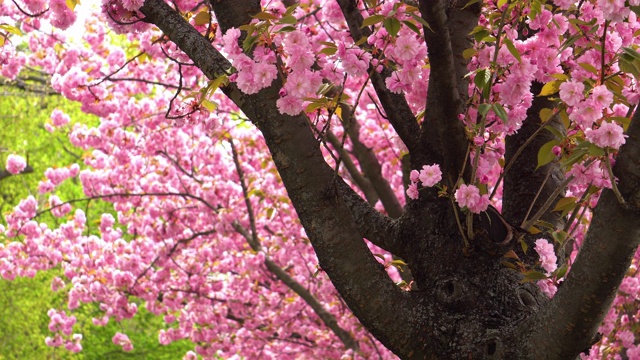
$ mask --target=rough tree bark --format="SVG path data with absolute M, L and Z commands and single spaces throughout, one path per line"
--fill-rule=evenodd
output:
M 640 114 L 636 113 L 629 129 L 627 143 L 621 150 L 614 171 L 627 204 L 621 205 L 610 191 L 604 191 L 584 245 L 569 276 L 550 302 L 533 283 L 521 284 L 522 275 L 502 265 L 502 255 L 509 250 L 520 252 L 520 243 L 492 235 L 512 230 L 508 224 L 519 225 L 523 219 L 522 206 L 531 202 L 535 194 L 522 189 L 537 189 L 548 172 L 554 180 L 546 186 L 555 186 L 563 178 L 556 175 L 558 169 L 548 166 L 535 171 L 535 155 L 541 140 L 532 142 L 519 157 L 520 170 L 533 174 L 525 179 L 508 173 L 505 178 L 505 222 L 499 222 L 500 230 L 483 228 L 484 221 L 474 221 L 473 238 L 467 248 L 458 227 L 452 201 L 438 197 L 435 190 L 422 193 L 418 201 L 410 201 L 397 221 L 377 212 L 345 183 L 324 160 L 320 148 L 304 114 L 292 117 L 280 114 L 275 105 L 282 82 L 275 80 L 272 86 L 254 95 L 244 95 L 232 83 L 222 89 L 263 134 L 282 179 L 320 262 L 345 301 L 364 326 L 387 347 L 403 359 L 572 359 L 589 346 L 640 241 L 640 224 L 637 220 L 640 207 Z M 423 15 L 433 30 L 425 30 L 431 67 L 426 117 L 422 125 L 418 124 L 403 97 L 388 91 L 384 84 L 385 71 L 372 77 L 372 83 L 390 122 L 410 150 L 412 169 L 436 162 L 442 164 L 445 184 L 454 185 L 466 162 L 467 142 L 463 127 L 456 117 L 462 111 L 466 94 L 465 69 L 461 51 L 470 46 L 467 35 L 477 22 L 480 11 L 479 3 L 462 9 L 466 1 L 421 0 L 419 4 Z M 156 25 L 192 59 L 208 78 L 214 79 L 230 67 L 229 62 L 171 6 L 162 0 L 146 0 L 141 10 L 147 21 Z M 418 289 L 408 293 L 396 287 L 366 247 L 363 237 L 407 261 Z M 211 0 L 211 6 L 223 31 L 247 23 L 260 8 L 258 0 Z M 338 0 L 353 37 L 357 39 L 366 34 L 355 0 Z M 535 109 L 530 112 L 525 129 L 507 142 L 507 161 L 539 124 Z M 547 99 L 538 99 L 533 108 L 554 106 Z M 562 221 L 551 214 L 544 214 L 547 221 Z

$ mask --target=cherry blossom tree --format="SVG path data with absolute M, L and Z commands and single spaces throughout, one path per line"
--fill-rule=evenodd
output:
M 37 193 L 19 203 L 0 229 L 6 239 L 0 250 L 0 272 L 6 280 L 60 266 L 65 276 L 53 280 L 52 290 L 67 293 L 68 309 L 51 309 L 48 345 L 80 352 L 83 343 L 72 312 L 83 304 L 95 304 L 96 326 L 135 316 L 139 305 L 164 318 L 167 327 L 158 330 L 160 344 L 188 338 L 195 346 L 184 358 L 264 358 L 549 359 L 639 357 L 640 277 L 638 273 L 640 114 L 636 110 L 640 72 L 639 1 L 568 1 L 318 0 L 102 1 L 99 15 L 88 18 L 79 44 L 67 30 L 76 20 L 77 0 L 14 0 L 1 3 L 0 73 L 14 81 L 25 66 L 51 75 L 52 88 L 102 119 L 98 127 L 71 126 L 64 113 L 53 112 L 49 131 L 68 131 L 72 144 L 85 150 L 84 163 L 48 169 Z M 86 198 L 59 199 L 55 187 L 73 176 L 81 180 Z M 102 214 L 97 222 L 88 221 L 82 204 L 100 199 L 113 203 L 114 214 Z M 29 164 L 17 153 L 7 157 L 6 172 L 17 175 Z M 126 351 L 136 346 L 120 331 L 111 340 Z M 41 219 L 51 213 L 61 224 L 51 229 Z

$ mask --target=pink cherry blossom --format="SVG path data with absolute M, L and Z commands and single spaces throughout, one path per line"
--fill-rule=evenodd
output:
M 415 58 L 420 50 L 420 44 L 416 38 L 414 33 L 410 32 L 406 32 L 406 33 L 398 37 L 396 40 L 394 53 L 395 57 L 403 61 L 408 61 Z
M 454 194 L 456 201 L 460 207 L 468 207 L 468 208 L 476 206 L 479 201 L 480 203 L 481 199 L 479 192 L 479 189 L 474 185 L 469 185 L 461 184 Z
M 603 148 L 608 147 L 615 149 L 617 149 L 625 143 L 625 136 L 623 133 L 623 128 L 617 124 L 612 122 L 603 122 L 598 129 L 588 129 L 585 131 L 586 139 L 595 144 Z
M 70 117 L 59 109 L 55 109 L 52 113 L 51 116 L 52 124 L 56 127 L 60 127 L 65 125 L 69 123 L 70 121 Z
M 417 187 L 417 183 L 411 183 L 408 187 L 406 193 L 409 198 L 414 200 L 418 198 L 419 196 L 418 188 Z
M 112 339 L 113 343 L 117 345 L 122 347 L 122 350 L 127 352 L 133 350 L 133 345 L 127 335 L 119 332 L 117 332 L 113 337 Z
M 545 269 L 549 273 L 553 272 L 557 267 L 557 259 L 553 245 L 549 243 L 546 239 L 538 239 L 535 243 L 535 249 L 539 256 L 540 257 L 541 267 Z
M 560 90 L 559 94 L 561 99 L 568 105 L 573 106 L 578 105 L 580 101 L 584 100 L 584 85 L 582 82 L 568 81 L 563 83 L 559 86 Z
M 483 194 L 485 195 L 480 196 L 479 200 L 475 203 L 471 205 L 468 206 L 469 210 L 473 213 L 479 214 L 481 212 L 486 211 L 491 202 L 488 194 Z
M 599 85 L 594 88 L 591 95 L 592 103 L 595 107 L 602 108 L 608 107 L 612 103 L 613 99 L 613 94 L 609 91 L 605 85 Z
M 304 105 L 302 100 L 294 96 L 288 95 L 278 99 L 276 103 L 279 111 L 283 114 L 294 116 L 299 114 L 304 109 Z
M 424 187 L 431 187 L 441 181 L 442 177 L 442 173 L 440 169 L 439 165 L 436 164 L 432 165 L 424 165 L 422 169 L 420 170 L 419 175 L 419 179 Z
M 7 158 L 6 168 L 8 172 L 15 175 L 20 173 L 21 172 L 25 169 L 27 164 L 24 158 L 18 155 L 12 154 L 10 154 Z

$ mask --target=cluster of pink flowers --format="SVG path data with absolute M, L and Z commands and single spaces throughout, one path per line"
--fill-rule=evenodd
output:
M 133 345 L 127 335 L 119 332 L 118 332 L 112 337 L 112 342 L 117 345 L 122 347 L 122 350 L 127 352 L 133 350 Z
M 490 202 L 488 194 L 480 195 L 480 191 L 478 187 L 474 185 L 469 185 L 461 184 L 456 191 L 454 195 L 456 201 L 461 208 L 467 208 L 473 213 L 477 214 L 487 209 Z
M 540 258 L 540 266 L 547 272 L 547 276 L 557 269 L 557 258 L 553 244 L 549 243 L 546 239 L 538 239 L 535 243 L 535 250 L 538 254 Z M 538 281 L 538 284 L 541 288 L 544 293 L 551 297 L 557 292 L 557 288 L 552 279 L 546 279 Z
M 63 346 L 68 350 L 76 353 L 82 350 L 81 342 L 82 338 L 82 334 L 73 334 L 73 327 L 76 322 L 76 316 L 67 316 L 64 311 L 58 311 L 54 309 L 50 309 L 47 314 L 50 318 L 50 322 L 48 327 L 51 332 L 56 334 L 52 337 L 46 337 L 45 342 L 48 346 L 55 347 Z
M 76 15 L 74 11 L 68 7 L 65 0 L 51 0 L 49 3 L 51 14 L 50 20 L 52 25 L 58 28 L 63 30 L 69 28 L 76 20 Z
M 9 173 L 14 174 L 18 174 L 23 171 L 26 167 L 27 164 L 25 159 L 19 155 L 11 154 L 7 157 L 6 169 Z
M 408 197 L 412 199 L 417 199 L 419 195 L 418 188 L 418 181 L 425 187 L 432 187 L 442 180 L 442 173 L 438 164 L 433 165 L 424 165 L 422 169 L 418 172 L 417 170 L 412 170 L 410 174 L 410 180 L 411 182 L 406 192 Z
M 275 55 L 269 50 L 265 48 L 261 58 L 264 61 L 256 61 L 245 54 L 238 45 L 238 40 L 241 34 L 239 29 L 229 29 L 223 37 L 223 48 L 234 66 L 238 72 L 229 79 L 236 82 L 240 90 L 247 94 L 255 94 L 260 90 L 269 86 L 277 75 L 277 69 L 275 65 Z
M 626 135 L 623 134 L 623 129 L 619 124 L 608 122 L 604 122 L 596 129 L 587 129 L 585 132 L 586 139 L 602 148 L 611 148 L 617 150 L 624 144 Z
M 58 109 L 56 109 L 52 112 L 51 117 L 51 119 L 53 126 L 57 127 L 61 127 L 69 123 L 70 121 L 70 117 L 62 111 Z

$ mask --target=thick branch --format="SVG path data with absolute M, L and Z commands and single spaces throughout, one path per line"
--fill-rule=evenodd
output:
M 527 111 L 527 117 L 522 126 L 516 134 L 507 137 L 505 141 L 505 160 L 507 164 L 513 163 L 508 172 L 504 174 L 504 184 L 503 215 L 513 224 L 521 224 L 525 219 L 529 206 L 533 202 L 537 192 L 543 183 L 547 173 L 552 172 L 536 202 L 529 212 L 532 214 L 538 211 L 541 206 L 564 179 L 564 175 L 558 164 L 552 163 L 537 169 L 538 153 L 541 146 L 550 141 L 555 139 L 555 135 L 547 130 L 539 130 L 542 125 L 539 113 L 544 108 L 553 109 L 556 105 L 546 97 L 536 96 L 531 107 Z M 552 118 L 547 125 L 553 126 L 559 131 L 565 131 L 557 118 Z M 541 84 L 535 83 L 531 90 L 534 94 L 540 91 Z M 558 221 L 558 215 L 555 219 L 545 218 L 546 221 Z M 513 158 L 523 146 L 516 159 Z
M 11 176 L 13 176 L 15 175 L 11 173 L 5 169 L 1 169 L 3 170 L 0 170 L 0 181 Z M 27 165 L 18 175 L 30 173 L 33 173 L 34 169 L 29 165 Z
M 505 140 L 505 160 L 507 164 L 513 164 L 504 175 L 504 191 L 502 212 L 504 217 L 513 225 L 519 225 L 539 211 L 542 206 L 556 191 L 566 178 L 558 162 L 553 162 L 537 169 L 539 148 L 556 137 L 553 133 L 540 127 L 546 125 L 550 126 L 563 133 L 564 129 L 557 117 L 553 117 L 545 124 L 541 124 L 540 111 L 545 108 L 553 109 L 556 105 L 546 97 L 535 96 L 531 107 L 527 111 L 527 117 L 519 131 Z M 563 229 L 564 220 L 560 213 L 548 211 L 541 219 L 556 226 L 556 228 Z M 541 84 L 535 82 L 531 90 L 535 95 L 541 90 Z M 551 201 L 555 204 L 564 194 L 564 190 Z M 531 260 L 537 260 L 535 254 L 530 253 Z
M 44 80 L 28 77 L 30 78 L 18 78 L 14 80 L 10 80 L 2 78 L 0 78 L 0 86 L 5 86 L 12 87 L 32 93 L 47 95 L 58 95 L 58 93 Z M 34 81 L 29 83 L 28 80 Z M 36 84 L 32 83 L 35 82 Z
M 531 338 L 532 348 L 540 354 L 545 354 L 547 359 L 566 359 L 575 358 L 579 352 L 590 347 L 599 325 L 604 318 L 616 294 L 618 287 L 623 279 L 640 242 L 640 152 L 640 112 L 636 111 L 628 131 L 627 144 L 621 148 L 613 173 L 619 178 L 619 189 L 626 201 L 626 205 L 620 204 L 611 190 L 604 190 L 596 208 L 588 233 L 568 276 L 549 305 L 540 313 Z
M 425 118 L 422 128 L 422 140 L 428 148 L 436 148 L 442 156 L 440 160 L 443 171 L 443 177 L 450 187 L 454 185 L 464 165 L 468 144 L 463 124 L 457 117 L 462 111 L 463 104 L 457 84 L 465 80 L 458 76 L 454 55 L 461 56 L 462 48 L 455 48 L 460 54 L 454 54 L 447 15 L 447 10 L 443 0 L 420 0 L 420 9 L 423 19 L 432 27 L 423 29 L 431 68 L 429 79 L 427 105 L 425 111 Z M 449 9 L 453 12 L 458 9 Z
M 404 211 L 401 205 L 389 183 L 382 175 L 382 168 L 372 149 L 367 147 L 359 141 L 360 126 L 353 118 L 347 130 L 353 146 L 353 150 L 365 175 L 369 178 L 385 209 L 391 218 L 398 218 L 402 215 Z M 346 109 L 343 108 L 343 114 Z
M 209 0 L 221 30 L 224 34 L 230 28 L 242 25 L 247 24 L 252 20 L 252 15 L 253 15 L 261 11 L 260 0 Z
M 374 205 L 379 199 L 379 198 L 369 179 L 368 179 L 362 174 L 354 163 L 349 154 L 342 146 L 342 142 L 338 139 L 334 133 L 329 130 L 326 135 L 328 141 L 338 152 L 341 160 L 354 182 L 364 194 L 369 204 Z
M 391 74 L 386 68 L 382 75 L 374 71 L 371 76 L 371 82 L 390 122 L 400 138 L 408 148 L 409 152 L 417 154 L 420 152 L 419 133 L 419 127 L 415 117 L 403 95 L 390 92 L 387 88 L 385 82 L 385 78 Z M 361 28 L 363 18 L 359 11 L 355 0 L 336 0 L 340 6 L 347 23 L 352 39 L 356 42 L 362 38 L 370 35 L 369 28 Z
M 356 193 L 345 183 L 341 181 L 337 186 L 339 191 L 352 214 L 353 218 L 358 219 L 357 225 L 361 235 L 377 246 L 396 255 L 401 256 L 402 250 L 398 243 L 397 222 L 382 214 L 376 210 Z
M 272 86 L 254 95 L 241 94 L 233 84 L 222 89 L 261 131 L 292 202 L 315 250 L 321 267 L 328 274 L 339 293 L 356 316 L 384 345 L 401 356 L 408 357 L 410 353 L 419 358 L 423 357 L 422 347 L 413 340 L 424 336 L 418 333 L 416 308 L 410 295 L 397 288 L 389 278 L 383 266 L 378 263 L 368 249 L 347 206 L 336 189 L 339 178 L 325 160 L 305 115 L 289 116 L 280 114 L 275 105 L 282 82 L 275 80 Z M 146 0 L 141 10 L 147 21 L 155 24 L 211 78 L 228 67 L 229 63 L 210 43 L 167 4 L 161 0 Z M 232 4 L 228 5 L 238 11 L 247 11 Z

